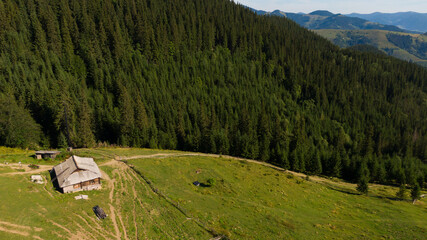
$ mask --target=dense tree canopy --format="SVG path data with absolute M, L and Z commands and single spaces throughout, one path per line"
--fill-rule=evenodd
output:
M 42 134 L 25 141 L 55 147 L 69 144 L 76 147 L 91 147 L 99 141 L 129 146 L 177 149 L 227 154 L 263 160 L 298 171 L 342 177 L 358 182 L 358 169 L 362 166 L 368 168 L 370 181 L 395 183 L 422 184 L 427 181 L 427 139 L 427 71 L 416 65 L 381 55 L 340 49 L 322 38 L 283 18 L 260 16 L 228 0 L 205 1 L 197 0 L 5 0 L 0 2 L 0 92 L 16 103 L 16 110 L 26 117 L 19 124 L 35 130 L 41 126 Z M 12 132 L 1 131 L 0 143 L 4 145 Z M 25 146 L 17 141 L 8 145 Z M 8 117 L 2 113 L 0 123 Z

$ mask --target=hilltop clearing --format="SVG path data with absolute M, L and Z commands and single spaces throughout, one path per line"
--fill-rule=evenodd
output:
M 16 176 L 1 172 L 5 167 L 0 165 L 0 191 L 10 193 L 0 195 L 0 203 L 2 214 L 0 218 L 0 239 L 58 239 L 64 237 L 70 239 L 160 239 L 207 239 L 222 235 L 234 239 L 265 239 L 292 238 L 297 239 L 342 237 L 348 239 L 373 238 L 420 239 L 427 234 L 425 223 L 427 204 L 425 199 L 418 201 L 414 206 L 408 198 L 402 201 L 395 198 L 398 187 L 371 185 L 368 196 L 358 194 L 355 185 L 336 179 L 317 177 L 291 172 L 262 162 L 225 156 L 196 153 L 142 149 L 127 149 L 109 148 L 77 150 L 87 154 L 103 152 L 113 158 L 97 160 L 103 173 L 103 189 L 99 191 L 82 192 L 89 196 L 89 200 L 74 200 L 75 196 L 83 193 L 61 194 L 53 190 L 49 182 L 43 185 L 34 184 L 29 181 L 30 172 L 20 172 Z M 95 205 L 102 207 L 109 216 L 104 220 L 98 221 L 91 209 Z M 201 186 L 194 186 L 193 181 L 199 181 Z M 49 179 L 48 173 L 42 172 L 44 178 Z

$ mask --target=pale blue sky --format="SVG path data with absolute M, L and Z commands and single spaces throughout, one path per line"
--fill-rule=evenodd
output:
M 258 10 L 265 10 L 270 11 L 278 9 L 287 12 L 303 12 L 308 13 L 317 10 L 328 10 L 334 13 L 341 13 L 343 14 L 356 12 L 359 13 L 365 13 L 380 12 L 389 13 L 409 11 L 413 11 L 423 13 L 427 13 L 427 0 L 234 0 L 234 1 Z

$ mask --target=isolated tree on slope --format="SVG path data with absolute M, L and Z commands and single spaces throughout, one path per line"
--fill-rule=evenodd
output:
M 357 188 L 356 189 L 360 192 L 367 195 L 368 193 L 368 181 L 366 177 L 362 177 L 359 181 L 357 185 Z
M 362 162 L 359 169 L 359 178 L 356 190 L 362 193 L 365 194 L 369 193 L 368 192 L 369 173 L 366 162 Z
M 396 194 L 396 197 L 402 199 L 404 199 L 406 194 L 406 188 L 404 184 L 401 184 L 399 188 L 399 190 Z
M 411 195 L 413 202 L 414 205 L 416 201 L 417 200 L 419 199 L 421 194 L 420 189 L 420 187 L 418 183 L 415 183 L 415 184 L 411 192 Z

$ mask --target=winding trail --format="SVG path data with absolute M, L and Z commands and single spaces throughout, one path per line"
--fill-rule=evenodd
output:
M 53 165 L 37 165 L 40 167 L 37 169 L 33 169 L 29 167 L 25 164 L 21 164 L 21 165 L 17 163 L 3 164 L 4 163 L 0 164 L 0 167 L 9 167 L 14 170 L 22 169 L 26 170 L 22 172 L 11 172 L 1 173 L 0 176 L 11 175 L 18 175 L 31 174 L 35 174 L 47 171 L 51 169 L 52 169 Z
M 33 227 L 23 225 L 19 225 L 17 224 L 4 221 L 0 220 L 0 231 L 5 232 L 12 234 L 19 235 L 25 237 L 29 237 L 32 233 L 37 232 L 43 231 L 43 228 Z M 37 239 L 41 239 L 40 237 L 33 235 L 32 237 Z
M 196 156 L 210 157 L 237 160 L 249 162 L 261 165 L 272 168 L 277 170 L 286 171 L 288 171 L 284 169 L 268 163 L 254 160 L 236 157 L 226 155 L 210 154 L 204 153 L 159 153 L 155 154 L 147 155 L 123 156 L 118 156 L 116 161 L 119 160 L 128 160 L 137 159 L 158 158 L 164 158 L 175 157 Z
M 111 217 L 115 231 L 116 240 L 117 239 L 121 240 L 120 239 L 120 231 L 117 223 L 115 214 L 116 210 L 114 206 L 112 205 L 113 201 L 114 187 L 115 180 L 111 180 L 110 183 L 111 188 L 109 196 L 110 203 L 109 204 Z
M 111 179 L 105 172 L 101 171 L 102 177 L 108 182 L 110 190 L 109 195 L 109 203 L 111 218 L 115 231 L 115 235 L 116 239 L 121 239 L 122 235 L 120 231 L 119 224 L 117 221 L 118 218 L 121 225 L 123 229 L 124 239 L 128 239 L 128 238 L 125 226 L 123 223 L 122 217 L 120 212 L 121 211 L 116 209 L 115 205 L 120 205 L 118 204 L 114 204 L 115 199 L 114 196 L 115 184 L 117 183 L 117 179 Z M 111 166 L 116 169 L 112 170 L 113 177 L 116 173 L 118 178 L 120 178 L 122 173 L 120 173 L 128 167 L 122 162 L 112 159 L 110 161 L 102 163 L 98 166 Z M 121 183 L 121 181 L 118 182 Z
M 318 183 L 331 189 L 340 191 L 343 189 L 356 189 L 357 184 L 344 181 L 334 181 L 334 179 L 320 176 L 311 175 L 307 175 L 303 173 L 291 171 L 265 162 L 249 159 L 237 157 L 226 155 L 210 154 L 204 153 L 159 153 L 155 154 L 147 155 L 123 156 L 117 156 L 115 161 L 138 159 L 161 158 L 179 157 L 192 156 L 197 156 L 228 159 L 239 161 L 243 161 L 260 165 L 274 169 L 280 172 L 291 174 L 297 177 L 304 178 L 304 179 L 308 177 L 310 182 Z M 370 183 L 370 188 L 380 188 L 384 186 L 380 184 L 374 183 Z M 353 194 L 355 192 L 350 192 Z

